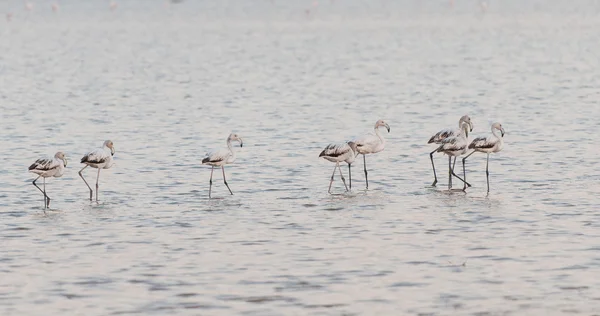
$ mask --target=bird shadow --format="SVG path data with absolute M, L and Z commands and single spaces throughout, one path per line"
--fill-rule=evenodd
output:
M 66 213 L 65 211 L 61 209 L 57 209 L 38 207 L 31 208 L 36 211 L 33 215 L 35 218 L 44 219 L 56 219 L 61 217 L 65 215 Z
M 462 188 L 458 189 L 454 188 L 448 189 L 447 188 L 443 189 L 439 189 L 439 187 L 430 185 L 423 188 L 427 189 L 431 192 L 445 194 L 456 194 L 458 193 L 467 194 L 467 191 L 463 190 Z

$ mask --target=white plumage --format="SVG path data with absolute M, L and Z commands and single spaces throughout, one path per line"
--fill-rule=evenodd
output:
M 243 147 L 243 142 L 241 138 L 237 134 L 233 133 L 228 136 L 227 141 L 227 149 L 223 149 L 216 151 L 208 153 L 204 159 L 202 160 L 202 164 L 208 165 L 212 166 L 211 170 L 211 174 L 209 184 L 209 198 L 211 198 L 212 184 L 212 179 L 213 175 L 214 167 L 220 167 L 222 168 L 224 183 L 227 187 L 231 195 L 233 194 L 227 183 L 225 174 L 224 169 L 224 165 L 233 163 L 236 159 L 236 154 L 234 150 L 233 151 L 232 141 L 237 141 L 240 143 L 240 147 Z
M 356 143 L 352 142 L 346 142 L 348 143 L 334 144 L 330 144 L 321 152 L 319 156 L 331 162 L 337 163 L 332 174 L 328 192 L 331 193 L 331 187 L 334 177 L 336 169 L 339 169 L 341 178 L 346 188 L 346 191 L 348 191 L 348 187 L 346 185 L 345 179 L 339 165 L 340 162 L 346 162 L 349 168 L 350 188 L 351 190 L 351 165 L 354 161 L 356 156 L 358 153 Z
M 82 171 L 89 166 L 90 167 L 98 169 L 96 185 L 96 201 L 98 201 L 99 181 L 100 169 L 108 169 L 112 167 L 113 163 L 113 158 L 115 151 L 115 149 L 112 141 L 106 140 L 101 148 L 96 149 L 88 153 L 83 156 L 80 162 L 86 165 L 78 172 L 88 188 L 90 192 L 90 200 L 94 199 L 93 198 L 93 191 L 83 176 Z
M 503 138 L 505 132 L 500 123 L 496 123 L 492 125 L 492 135 L 482 137 L 478 137 L 474 139 L 468 147 L 469 149 L 473 149 L 478 152 L 488 153 L 495 153 L 501 151 L 504 145 Z M 499 130 L 501 132 L 501 136 L 496 134 L 496 130 Z
M 472 132 L 473 128 L 473 124 L 470 117 L 467 115 L 463 115 L 459 120 L 458 124 L 458 128 L 452 129 L 454 128 L 449 128 L 441 130 L 434 135 L 429 139 L 428 144 L 434 143 L 439 145 L 444 139 L 457 136 L 461 133 L 462 129 L 462 124 L 466 122 L 469 126 L 469 131 Z M 434 173 L 434 181 L 431 186 L 436 186 L 438 181 L 433 158 L 434 153 L 438 152 L 438 148 L 430 153 L 430 159 L 432 164 L 432 168 Z
M 61 177 L 64 173 L 64 171 L 67 165 L 67 159 L 65 154 L 61 152 L 57 152 L 53 158 L 42 158 L 35 161 L 28 169 L 29 171 L 38 175 L 38 177 L 32 182 L 35 187 L 43 193 L 44 197 L 44 208 L 49 207 L 50 199 L 47 194 L 45 188 L 45 178 L 52 177 Z M 36 182 L 41 176 L 44 180 L 43 190 L 39 188 L 36 184 Z
M 219 167 L 228 164 L 234 163 L 236 159 L 236 154 L 233 150 L 225 149 L 221 149 L 219 150 L 207 153 L 204 159 L 202 160 L 202 164 Z
M 438 147 L 437 152 L 441 152 L 449 156 L 458 156 L 462 155 L 467 152 L 468 142 L 466 137 L 467 136 L 463 133 L 456 136 L 449 137 L 440 142 L 441 147 Z
M 61 177 L 64 173 L 65 168 L 67 164 L 67 160 L 65 155 L 61 152 L 57 152 L 53 158 L 41 158 L 37 160 L 29 167 L 29 171 L 38 175 L 42 177 Z
M 113 162 L 114 148 L 112 143 L 110 140 L 106 140 L 103 145 L 102 148 L 98 148 L 86 154 L 82 157 L 81 162 L 93 168 L 102 169 L 107 169 L 112 167 Z
M 348 142 L 346 143 L 334 144 L 330 144 L 321 152 L 319 156 L 331 162 L 342 162 L 344 161 L 350 164 L 355 161 L 355 157 L 358 153 L 354 142 Z
M 465 167 L 465 163 L 466 159 L 476 152 L 482 152 L 487 154 L 486 165 L 486 169 L 487 191 L 489 194 L 489 154 L 498 152 L 502 150 L 504 144 L 503 137 L 505 133 L 501 123 L 494 123 L 491 127 L 492 135 L 487 136 L 483 137 L 477 137 L 469 144 L 468 148 L 474 150 L 470 154 L 463 158 L 463 171 Z M 501 135 L 497 135 L 496 131 L 500 131 Z M 464 175 L 466 181 L 466 172 Z
M 434 143 L 438 144 L 444 139 L 450 137 L 456 136 L 462 132 L 462 126 L 463 122 L 469 124 L 469 131 L 472 132 L 473 128 L 473 124 L 471 119 L 468 115 L 464 115 L 459 119 L 458 128 L 448 128 L 441 130 L 434 135 L 429 139 L 428 143 Z
M 368 174 L 366 164 L 366 155 L 380 152 L 384 150 L 386 142 L 384 137 L 379 133 L 379 127 L 385 127 L 389 134 L 390 130 L 390 126 L 383 120 L 378 120 L 375 124 L 374 128 L 375 132 L 375 135 L 367 135 L 357 139 L 353 141 L 356 145 L 358 153 L 363 155 L 364 167 L 365 179 L 366 183 L 366 187 L 368 190 Z

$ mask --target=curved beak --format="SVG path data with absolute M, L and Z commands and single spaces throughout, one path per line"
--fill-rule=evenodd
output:
M 238 139 L 240 143 L 240 147 L 243 147 L 243 140 L 240 138 L 238 138 Z
M 502 128 L 500 129 L 501 133 L 501 136 L 504 137 L 505 133 L 504 129 Z
M 67 167 L 68 161 L 67 163 L 67 158 L 65 157 L 63 158 L 64 162 L 64 167 Z
M 111 149 L 111 156 L 114 156 L 115 152 L 115 150 L 113 146 Z
M 389 124 L 385 123 L 385 126 L 389 134 L 390 131 L 390 127 Z
M 470 130 L 470 132 L 472 132 L 474 127 L 472 122 L 469 122 Z

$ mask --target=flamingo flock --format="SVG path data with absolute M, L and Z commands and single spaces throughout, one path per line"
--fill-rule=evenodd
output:
M 434 174 L 433 187 L 438 182 L 432 154 L 441 153 L 448 156 L 448 191 L 452 191 L 452 177 L 459 179 L 463 184 L 463 191 L 472 186 L 466 181 L 466 159 L 478 151 L 487 154 L 486 167 L 487 190 L 489 194 L 489 157 L 491 153 L 498 153 L 503 149 L 505 130 L 499 122 L 491 125 L 492 135 L 474 138 L 470 143 L 468 136 L 473 129 L 473 125 L 470 116 L 466 115 L 459 118 L 459 129 L 443 129 L 431 137 L 428 142 L 436 144 L 437 148 L 429 154 Z M 381 132 L 382 127 L 390 132 L 390 126 L 385 120 L 378 120 L 374 126 L 374 135 L 366 135 L 348 142 L 328 144 L 320 153 L 319 157 L 335 164 L 329 183 L 328 193 L 331 193 L 336 171 L 338 171 L 347 193 L 352 190 L 352 182 L 351 167 L 358 155 L 363 155 L 363 162 L 366 190 L 369 188 L 366 155 L 379 153 L 385 149 L 386 141 Z M 51 200 L 46 191 L 46 178 L 58 178 L 63 175 L 67 166 L 67 156 L 62 152 L 58 152 L 51 158 L 40 158 L 29 166 L 29 171 L 38 176 L 31 182 L 44 196 L 44 209 L 48 208 Z M 89 190 L 89 197 L 90 201 L 94 200 L 94 191 L 83 175 L 83 171 L 88 167 L 97 169 L 95 189 L 95 201 L 99 202 L 99 179 L 101 170 L 111 168 L 114 164 L 115 147 L 111 140 L 105 140 L 102 146 L 83 155 L 80 161 L 84 166 L 78 173 Z M 223 181 L 230 194 L 234 195 L 227 181 L 224 166 L 235 162 L 237 155 L 232 142 L 239 142 L 240 147 L 243 147 L 243 140 L 237 133 L 231 133 L 226 140 L 227 148 L 208 153 L 201 161 L 201 164 L 211 166 L 208 195 L 212 199 L 213 176 L 215 167 L 222 169 Z M 462 160 L 463 170 L 463 178 L 459 177 L 454 170 L 456 158 L 466 155 Z M 340 164 L 345 162 L 348 166 L 349 181 L 347 184 Z M 43 188 L 38 187 L 36 181 L 43 177 Z
M 429 154 L 434 175 L 432 186 L 436 186 L 438 181 L 433 156 L 437 152 L 448 155 L 448 165 L 449 171 L 448 190 L 452 190 L 452 176 L 464 183 L 463 191 L 472 186 L 466 180 L 465 162 L 468 157 L 476 152 L 488 153 L 488 162 L 486 166 L 486 172 L 489 194 L 489 154 L 501 151 L 503 146 L 504 129 L 500 123 L 493 123 L 492 128 L 493 136 L 477 137 L 469 144 L 468 137 L 473 128 L 472 119 L 467 115 L 463 115 L 459 120 L 459 128 L 455 129 L 449 128 L 441 130 L 432 136 L 427 143 L 439 145 Z M 327 145 L 318 156 L 336 164 L 330 179 L 328 193 L 331 193 L 331 187 L 334 180 L 336 170 L 338 170 L 347 192 L 352 189 L 351 165 L 359 154 L 363 155 L 366 189 L 368 189 L 368 175 L 365 155 L 378 153 L 384 150 L 386 142 L 384 137 L 380 134 L 379 127 L 385 127 L 390 133 L 390 126 L 384 120 L 378 120 L 375 125 L 375 135 L 370 135 L 345 143 Z M 471 151 L 463 160 L 463 178 L 459 177 L 454 171 L 457 158 L 466 154 Z M 349 169 L 350 189 L 346 184 L 340 165 L 341 162 L 347 162 Z M 495 133 L 500 130 L 501 136 Z
M 433 143 L 441 145 L 430 153 L 430 157 L 434 174 L 434 181 L 432 186 L 436 186 L 437 180 L 433 158 L 434 153 L 439 152 L 448 155 L 449 173 L 448 190 L 452 190 L 452 177 L 455 177 L 463 182 L 463 191 L 466 191 L 467 187 L 472 187 L 466 180 L 466 168 L 465 163 L 467 158 L 476 152 L 480 152 L 487 153 L 486 173 L 487 181 L 487 191 L 489 194 L 489 154 L 501 151 L 503 147 L 503 137 L 505 132 L 500 123 L 491 124 L 492 136 L 478 137 L 474 139 L 469 143 L 468 139 L 468 135 L 473 129 L 473 124 L 469 115 L 464 115 L 459 120 L 459 129 L 444 129 L 437 133 L 429 139 L 428 143 Z M 463 171 L 463 178 L 458 177 L 454 171 L 456 158 L 464 155 L 471 150 L 467 156 L 462 159 Z M 501 132 L 501 135 L 496 134 L 497 130 Z M 454 156 L 454 162 L 451 161 Z

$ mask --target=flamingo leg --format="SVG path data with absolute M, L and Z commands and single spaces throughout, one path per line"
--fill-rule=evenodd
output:
M 339 163 L 337 163 L 337 167 L 339 171 L 340 175 L 345 187 L 346 191 L 348 191 L 348 185 L 347 187 L 346 182 L 340 167 Z
M 449 160 L 449 175 L 448 190 L 451 190 L 452 184 L 452 173 L 453 175 L 452 166 L 452 158 L 449 154 L 448 158 Z
M 83 170 L 89 166 L 87 165 L 83 167 L 78 173 L 86 185 L 89 189 L 90 193 L 90 201 L 92 201 L 93 194 L 93 190 L 92 189 L 87 182 L 83 176 L 82 173 Z
M 227 183 L 224 170 L 224 166 L 222 166 L 222 170 L 223 174 L 224 183 L 228 189 L 231 195 L 233 195 L 233 194 Z
M 44 193 L 46 201 L 45 204 L 45 208 L 49 208 L 50 200 L 50 199 L 46 192 L 45 187 L 45 178 L 43 178 L 43 183 Z
M 368 189 L 368 174 L 366 164 L 366 156 L 367 155 L 363 154 L 364 165 L 364 169 L 366 185 L 366 189 Z
M 454 173 L 456 161 L 457 160 L 457 156 L 456 158 L 455 156 L 452 168 L 453 172 L 453 175 L 464 183 L 465 181 L 458 176 Z M 468 184 L 469 187 L 472 185 Z M 464 167 L 463 169 L 463 174 L 464 172 Z
M 465 191 L 467 187 L 466 176 L 465 162 L 467 158 L 471 156 L 476 151 L 472 151 L 471 153 L 464 158 L 462 159 L 463 169 L 464 184 L 463 191 Z M 470 188 L 470 185 L 469 186 Z
M 209 183 L 209 199 L 211 198 L 212 182 L 213 173 L 214 169 L 214 165 L 213 167 L 212 165 L 211 172 Z
M 457 158 L 455 155 L 452 167 L 453 172 L 455 169 L 455 167 Z
M 351 164 L 348 164 L 349 174 L 349 185 L 350 191 L 352 187 L 351 168 Z
M 96 185 L 96 202 L 98 202 L 98 198 L 99 186 L 99 182 L 100 170 L 102 169 L 98 168 L 97 178 Z
M 337 163 L 335 167 L 334 165 L 334 169 L 331 177 L 329 186 L 328 191 L 329 194 L 331 194 L 331 187 L 334 180 L 334 176 L 338 165 Z
M 37 186 L 36 182 L 41 176 L 40 174 L 34 181 L 33 179 L 33 184 L 39 191 L 43 193 L 44 197 L 44 204 L 45 208 L 47 207 L 46 200 L 47 196 L 45 192 L 45 190 L 43 190 L 38 186 Z
M 471 187 L 471 185 L 467 182 L 461 178 L 457 175 L 456 174 L 454 171 L 454 169 L 452 169 L 451 172 L 452 172 L 451 175 L 462 181 L 466 186 Z
M 437 149 L 430 153 L 430 156 L 432 167 L 434 174 L 434 181 L 431 186 L 436 186 L 436 185 L 438 181 L 437 177 L 434 163 L 433 156 L 434 153 L 437 152 Z
M 489 195 L 489 153 L 487 154 L 486 167 L 486 171 L 487 187 L 487 192 Z

